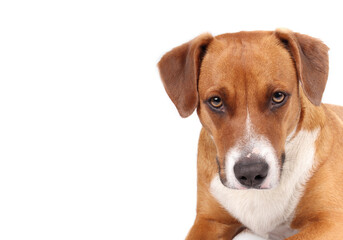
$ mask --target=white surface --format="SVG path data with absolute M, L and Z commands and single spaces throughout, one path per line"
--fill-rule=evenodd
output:
M 74 0 L 48 1 L 12 1 L 0 1 L 0 239 L 68 240 L 87 239 L 162 239 L 167 240 L 184 239 L 195 218 L 196 196 L 196 151 L 200 125 L 195 114 L 187 119 L 181 119 L 164 90 L 157 71 L 156 65 L 160 57 L 168 50 L 191 39 L 201 33 L 209 32 L 215 35 L 243 30 L 272 30 L 278 27 L 285 27 L 321 38 L 330 48 L 330 75 L 324 101 L 343 105 L 342 89 L 343 83 L 342 60 L 343 50 L 341 25 L 343 18 L 339 2 L 307 1 L 206 1 L 78 1 Z

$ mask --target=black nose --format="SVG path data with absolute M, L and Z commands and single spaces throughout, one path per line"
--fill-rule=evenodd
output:
M 256 160 L 248 158 L 247 158 L 240 160 L 235 164 L 234 168 L 234 172 L 237 179 L 241 184 L 247 187 L 251 188 L 260 188 L 260 187 L 267 176 L 269 167 L 267 163 L 265 161 L 261 160 Z

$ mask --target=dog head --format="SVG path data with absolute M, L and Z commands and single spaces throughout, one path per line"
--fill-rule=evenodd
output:
M 168 94 L 182 117 L 188 117 L 196 108 L 201 123 L 211 136 L 217 149 L 217 161 L 219 169 L 220 179 L 225 186 L 235 189 L 245 189 L 249 188 L 268 189 L 275 187 L 279 182 L 282 166 L 285 159 L 285 144 L 287 140 L 294 132 L 301 117 L 302 99 L 315 106 L 320 106 L 328 75 L 328 48 L 320 40 L 301 34 L 292 32 L 288 30 L 280 29 L 273 32 L 242 32 L 231 34 L 225 34 L 213 37 L 209 34 L 201 35 L 187 43 L 175 48 L 163 56 L 158 65 L 163 84 Z

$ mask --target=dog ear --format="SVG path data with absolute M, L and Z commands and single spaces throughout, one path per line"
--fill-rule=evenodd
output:
M 329 66 L 328 53 L 329 48 L 320 40 L 303 34 L 293 32 L 286 29 L 276 29 L 276 35 L 290 52 L 291 55 L 295 63 L 298 79 L 301 83 L 305 94 L 307 97 L 314 105 L 319 106 L 321 102 L 322 96 L 327 82 Z
M 158 64 L 160 75 L 166 91 L 172 101 L 178 110 L 179 114 L 183 117 L 187 117 L 193 113 L 198 104 L 198 100 L 197 83 L 200 71 L 201 61 L 205 53 L 207 46 L 213 38 L 210 34 L 203 34 L 184 44 L 173 49 L 162 57 Z

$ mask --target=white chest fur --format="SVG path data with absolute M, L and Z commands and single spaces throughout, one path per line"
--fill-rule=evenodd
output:
M 315 148 L 315 143 L 319 129 L 312 131 L 299 131 L 297 135 L 293 137 L 290 141 L 286 142 L 285 150 L 286 154 L 286 160 L 284 164 L 279 185 L 271 190 L 241 190 L 229 189 L 222 184 L 218 176 L 211 181 L 210 192 L 216 199 L 230 214 L 236 218 L 243 224 L 254 232 L 264 237 L 268 237 L 269 233 L 275 230 L 281 226 L 287 224 L 292 220 L 295 209 L 303 193 L 305 184 L 311 176 L 314 162 Z M 293 231 L 288 234 L 294 234 Z M 277 239 L 275 236 L 273 239 Z

